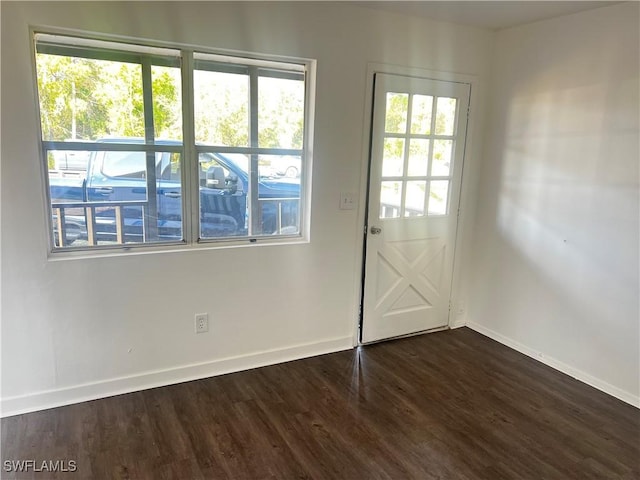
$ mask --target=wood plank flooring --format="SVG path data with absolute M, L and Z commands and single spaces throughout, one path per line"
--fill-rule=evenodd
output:
M 640 479 L 640 411 L 465 328 L 387 342 L 339 353 L 3 419 L 1 423 L 3 468 L 6 460 L 73 460 L 78 464 L 76 473 L 3 473 L 2 478 L 127 479 L 475 479 Z

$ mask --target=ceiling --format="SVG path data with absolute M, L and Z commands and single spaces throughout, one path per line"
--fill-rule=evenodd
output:
M 614 1 L 479 1 L 361 1 L 353 2 L 354 5 L 413 16 L 418 16 L 443 21 L 496 30 L 507 28 L 546 19 L 610 5 L 622 2 Z

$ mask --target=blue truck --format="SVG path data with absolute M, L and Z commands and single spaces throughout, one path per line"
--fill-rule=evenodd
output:
M 73 245 L 122 244 L 169 241 L 175 242 L 183 239 L 183 200 L 180 153 L 171 152 L 155 152 L 155 183 L 147 177 L 147 152 L 114 150 L 91 151 L 85 171 L 76 177 L 49 175 L 50 195 L 56 248 Z M 236 154 L 199 153 L 199 187 L 200 239 L 299 233 L 299 212 L 300 184 L 298 179 L 259 177 L 257 205 L 251 208 L 249 198 L 248 156 Z M 98 143 L 142 143 L 143 139 L 98 139 Z M 157 141 L 155 145 L 181 145 L 176 140 Z M 250 221 L 250 209 L 254 218 Z

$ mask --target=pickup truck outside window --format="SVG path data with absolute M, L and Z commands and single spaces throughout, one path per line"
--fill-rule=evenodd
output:
M 306 60 L 280 61 L 228 56 L 189 50 L 150 47 L 76 37 L 35 33 L 36 66 L 43 152 L 46 174 L 52 251 L 134 247 L 159 244 L 188 244 L 221 240 L 237 242 L 301 237 L 306 227 L 305 202 L 309 160 L 309 131 L 312 96 L 309 81 L 314 62 Z

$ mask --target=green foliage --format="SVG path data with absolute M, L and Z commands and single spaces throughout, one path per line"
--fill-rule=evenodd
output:
M 432 96 L 416 94 L 412 96 L 411 133 L 414 134 L 431 134 L 431 124 L 432 116 L 433 98 Z
M 391 133 L 405 133 L 406 129 L 408 105 L 408 94 L 388 93 L 387 96 L 385 120 L 385 131 Z
M 107 127 L 107 107 L 98 101 L 95 95 L 96 91 L 100 89 L 99 82 L 99 68 L 95 61 L 61 56 L 38 54 L 37 58 L 38 80 L 38 86 L 43 137 L 48 140 L 62 140 L 70 138 L 93 138 L 105 134 Z
M 279 147 L 279 141 L 280 133 L 277 126 L 273 126 L 264 127 L 260 129 L 259 134 L 259 146 L 267 148 L 275 148 Z
M 295 125 L 295 129 L 292 136 L 292 142 L 293 148 L 303 148 L 304 128 L 304 122 L 302 119 Z
M 453 128 L 455 117 L 456 104 L 457 100 L 455 98 L 441 97 L 437 99 L 437 109 L 435 131 L 436 134 L 440 134 L 451 135 L 453 132 Z
M 386 101 L 385 124 L 385 133 L 406 133 L 407 124 L 409 95 L 405 93 L 398 93 L 388 92 Z M 411 133 L 418 134 L 430 134 L 433 96 L 412 95 L 412 104 Z M 456 98 L 440 97 L 437 100 L 437 109 L 435 123 L 435 134 L 452 134 L 456 105 Z
M 229 112 L 223 106 L 222 112 L 227 113 L 220 116 L 220 121 L 218 126 L 220 142 L 223 145 L 235 146 L 238 145 L 243 146 L 248 144 L 248 125 L 247 120 L 248 116 L 246 103 Z
M 104 72 L 106 77 L 112 79 L 110 90 L 102 89 L 96 93 L 104 104 L 106 104 L 109 114 L 108 134 L 116 136 L 137 137 L 144 137 L 145 133 L 144 124 L 144 108 L 141 67 L 138 65 L 121 63 L 123 64 L 108 65 Z
M 152 74 L 153 109 L 155 137 L 162 138 L 181 138 L 182 134 L 181 100 L 180 81 L 180 72 L 178 68 L 156 67 L 152 67 Z
M 144 101 L 141 64 L 89 59 L 57 55 L 37 54 L 38 87 L 43 135 L 44 140 L 95 140 L 101 137 L 145 137 Z M 196 71 L 194 77 L 196 140 L 205 143 L 230 146 L 249 146 L 249 104 L 248 77 L 245 75 L 203 71 Z M 260 77 L 259 92 L 259 146 L 266 147 L 302 148 L 304 123 L 304 82 Z M 181 138 L 182 132 L 180 68 L 152 66 L 152 87 L 154 134 L 156 138 Z
M 388 159 L 395 158 L 401 162 L 404 157 L 404 139 L 394 138 L 387 138 L 384 142 L 384 157 Z
M 106 136 L 144 136 L 144 107 L 141 66 L 136 64 L 43 54 L 37 54 L 36 60 L 43 139 L 60 141 L 70 139 L 93 140 Z M 179 70 L 153 66 L 155 74 L 153 80 L 153 112 L 156 137 L 181 135 L 181 119 L 179 91 Z
M 261 77 L 259 81 L 259 101 L 258 116 L 259 134 L 258 143 L 260 147 L 271 148 L 292 148 L 301 149 L 303 141 L 304 119 L 304 82 L 297 80 L 290 80 L 265 77 Z
M 248 79 L 246 75 L 196 70 L 194 74 L 195 122 L 196 141 L 214 145 L 235 146 L 249 146 L 249 117 L 248 108 L 249 102 Z

